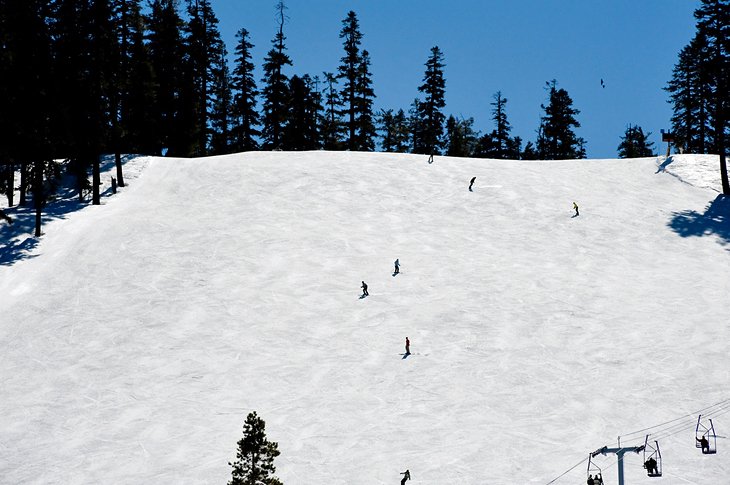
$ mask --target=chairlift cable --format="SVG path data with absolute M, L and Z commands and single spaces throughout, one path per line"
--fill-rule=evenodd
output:
M 724 400 L 689 414 L 649 427 L 635 431 L 619 436 L 619 438 L 628 437 L 633 435 L 637 435 L 653 429 L 658 428 L 677 421 L 690 417 L 694 418 L 698 414 L 711 414 L 717 411 L 712 411 L 709 413 L 703 413 L 707 410 L 718 406 L 722 408 L 727 406 L 730 411 L 730 399 L 726 399 Z
M 584 463 L 588 458 L 584 458 L 578 463 L 557 477 L 546 484 L 547 485 L 549 485 L 555 482 L 571 471 Z

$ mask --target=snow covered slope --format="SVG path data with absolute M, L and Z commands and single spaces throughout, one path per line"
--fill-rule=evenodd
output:
M 255 409 L 266 422 L 268 436 L 280 444 L 277 475 L 287 484 L 394 484 L 407 467 L 415 484 L 545 484 L 603 445 L 615 446 L 617 436 L 679 418 L 730 397 L 730 225 L 727 204 L 718 195 L 714 171 L 702 176 L 690 166 L 701 158 L 527 162 L 439 158 L 432 164 L 415 155 L 311 152 L 307 153 L 252 153 L 195 160 L 150 158 L 140 176 L 117 196 L 50 222 L 31 256 L 4 262 L 0 274 L 0 483 L 176 483 L 226 483 L 246 414 Z M 702 456 L 695 447 L 691 415 L 676 433 L 661 440 L 665 484 L 729 483 L 730 441 L 719 439 L 717 456 Z M 641 455 L 625 458 L 627 484 L 654 483 L 641 467 Z M 713 408 L 718 435 L 729 435 L 730 404 Z M 607 484 L 616 483 L 615 457 L 597 457 Z M 585 483 L 585 462 L 554 483 Z M 368 282 L 371 296 L 360 300 L 360 281 Z M 402 358 L 405 336 L 410 337 L 412 356 Z M 402 274 L 392 277 L 394 259 L 400 258 Z M 644 442 L 639 432 L 621 444 Z M 580 205 L 580 217 L 573 217 L 572 201 Z M 17 237 L 3 225 L 1 238 Z M 473 193 L 466 190 L 472 176 L 477 176 Z

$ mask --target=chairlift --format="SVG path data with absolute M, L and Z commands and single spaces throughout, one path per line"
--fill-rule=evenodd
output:
M 591 477 L 594 481 L 594 485 L 603 485 L 602 472 L 600 467 L 593 461 L 594 453 L 590 453 L 588 458 L 587 475 L 590 479 Z
M 654 441 L 653 446 L 648 440 L 649 436 L 647 434 L 643 448 L 643 455 L 644 463 L 643 467 L 647 470 L 647 475 L 650 477 L 662 477 L 662 461 L 660 449 L 657 441 Z
M 696 439 L 695 444 L 696 448 L 701 448 L 703 454 L 716 454 L 716 435 L 712 419 L 708 419 L 709 426 L 701 421 L 701 416 L 699 414 L 696 429 Z

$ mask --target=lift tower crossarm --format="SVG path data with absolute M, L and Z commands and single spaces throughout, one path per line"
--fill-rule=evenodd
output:
M 632 452 L 639 453 L 644 450 L 645 446 L 644 445 L 636 447 L 626 447 L 610 448 L 606 446 L 595 451 L 591 454 L 593 458 L 599 454 L 606 455 L 610 453 L 612 454 L 616 454 L 618 459 L 618 485 L 624 485 L 624 480 L 623 457 L 625 453 Z

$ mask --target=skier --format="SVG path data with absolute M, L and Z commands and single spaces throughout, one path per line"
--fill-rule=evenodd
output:
M 587 485 L 595 485 L 595 482 L 592 475 L 590 473 L 587 480 Z
M 401 481 L 401 485 L 405 485 L 406 481 L 411 479 L 410 473 L 408 469 L 404 472 L 403 472 L 399 474 L 404 475 L 403 479 Z
M 476 177 L 472 177 L 472 178 L 469 185 L 469 191 L 473 191 L 472 188 L 473 184 L 474 184 Z
M 654 474 L 654 475 L 658 474 L 657 463 L 657 461 L 652 457 L 651 457 L 645 462 L 644 466 L 647 470 L 648 474 Z
M 599 473 L 598 472 L 594 478 L 594 485 L 603 485 L 602 475 Z
M 575 216 L 573 217 L 579 216 L 579 209 L 577 204 L 574 200 L 573 205 L 573 207 L 575 211 Z
M 395 266 L 394 272 L 394 276 L 398 274 L 399 274 L 399 265 L 400 267 L 399 259 L 396 259 L 394 263 L 394 268 Z
M 428 162 L 430 164 L 432 164 L 434 160 L 434 156 L 432 152 L 429 157 Z
M 700 443 L 702 451 L 702 452 L 706 454 L 709 453 L 709 442 L 705 436 L 703 435 L 700 439 L 696 438 L 696 441 Z
M 410 355 L 410 342 L 408 337 L 406 337 L 405 343 L 406 355 Z
M 363 281 L 362 280 L 362 285 L 361 287 L 363 291 L 363 293 L 362 297 L 364 297 L 369 296 L 368 289 L 368 285 Z

